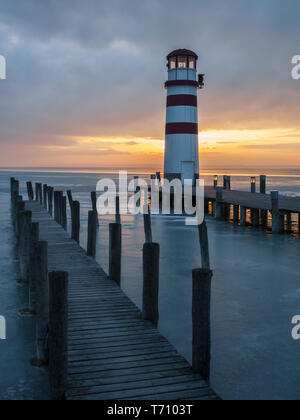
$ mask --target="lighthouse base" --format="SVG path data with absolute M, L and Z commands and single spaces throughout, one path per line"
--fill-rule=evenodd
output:
M 174 179 L 178 179 L 184 182 L 184 179 L 183 174 L 179 173 L 165 173 L 164 176 L 164 178 L 170 182 L 174 180 Z M 193 178 L 193 186 L 195 186 L 197 181 L 199 178 L 199 174 L 195 174 Z M 184 178 L 187 179 L 192 179 L 190 178 Z

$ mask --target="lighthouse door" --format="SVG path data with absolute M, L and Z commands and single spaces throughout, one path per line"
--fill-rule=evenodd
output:
M 182 161 L 182 183 L 183 181 L 188 179 L 193 181 L 192 182 L 194 183 L 195 173 L 195 163 L 190 161 Z

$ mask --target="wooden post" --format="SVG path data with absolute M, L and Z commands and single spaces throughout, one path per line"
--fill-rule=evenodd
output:
M 42 184 L 40 183 L 38 183 L 38 191 L 39 191 L 38 193 L 39 197 L 39 201 L 42 206 L 43 204 L 43 199 L 42 188 Z
M 215 190 L 218 186 L 218 175 L 215 175 L 214 178 L 214 183 L 213 184 Z
M 239 205 L 234 205 L 233 208 L 233 220 L 234 224 L 238 224 L 239 222 L 239 209 L 240 209 Z
M 88 234 L 87 251 L 87 255 L 94 258 L 96 257 L 96 249 L 97 229 L 97 212 L 95 211 L 89 211 L 88 216 Z
M 72 212 L 73 203 L 73 199 L 71 190 L 68 190 L 67 193 L 69 204 L 71 210 Z
M 226 181 L 226 188 L 227 190 L 231 190 L 231 176 L 227 176 Z
M 291 212 L 287 212 L 286 216 L 287 220 L 287 230 L 288 232 L 292 232 L 292 214 Z
M 77 201 L 73 201 L 72 221 L 72 239 L 79 243 L 80 241 L 80 203 Z
M 51 272 L 49 275 L 50 306 L 49 304 L 49 363 L 50 389 L 52 400 L 64 400 L 67 388 L 68 364 L 68 273 L 64 272 Z
M 48 210 L 51 216 L 53 216 L 53 195 L 54 191 L 53 187 L 48 187 Z
M 284 229 L 284 216 L 280 214 L 279 207 L 279 192 L 277 191 L 271 191 L 272 209 L 272 233 L 282 233 Z
M 121 242 L 121 224 L 117 223 L 111 223 L 109 226 L 109 275 L 110 279 L 114 281 L 119 285 L 121 285 L 121 247 L 122 249 Z
M 45 209 L 47 210 L 47 189 L 48 187 L 45 183 L 43 186 L 43 204 Z
M 259 227 L 259 210 L 257 209 L 252 209 L 251 211 L 251 215 L 252 223 L 253 227 Z
M 209 383 L 210 379 L 211 346 L 211 328 L 210 319 L 211 297 L 211 283 L 213 272 L 208 269 L 197 269 L 193 271 L 193 303 L 192 307 L 193 321 L 193 359 L 192 366 L 194 372 L 201 375 L 203 379 Z
M 59 191 L 54 191 L 54 218 L 57 223 L 59 223 L 59 219 L 60 215 L 59 210 Z
M 36 327 L 37 353 L 37 363 L 44 364 L 48 362 L 49 357 L 47 345 L 47 340 L 49 316 L 49 294 L 48 271 L 48 242 L 39 242 L 37 247 L 36 268 L 37 268 L 36 273 L 37 274 L 36 281 L 36 310 L 37 314 Z
M 159 244 L 155 243 L 145 243 L 143 249 L 143 317 L 144 319 L 152 322 L 156 327 L 159 320 L 159 272 L 160 248 Z
M 240 209 L 240 226 L 246 226 L 246 220 L 247 210 L 246 208 L 241 206 Z
M 25 210 L 25 203 L 24 201 L 20 201 L 17 203 L 16 220 L 16 236 L 18 245 L 20 245 L 20 240 L 21 222 L 21 215 Z
M 210 268 L 210 264 L 209 245 L 207 227 L 205 220 L 204 220 L 202 224 L 198 226 L 199 239 L 201 252 L 202 266 L 202 268 Z
M 97 199 L 96 192 L 91 192 L 91 196 L 92 206 L 93 211 L 96 213 L 96 224 L 97 228 L 99 226 L 99 222 L 97 208 Z
M 35 183 L 35 200 L 38 201 L 39 201 L 39 190 L 38 183 Z
M 223 203 L 222 204 L 223 196 L 223 190 L 221 187 L 217 187 L 216 190 L 216 200 L 214 204 L 214 216 L 217 220 L 221 220 L 222 219 L 222 215 Z
M 21 278 L 24 282 L 29 280 L 30 252 L 31 238 L 32 211 L 25 211 L 21 213 L 20 226 L 20 268 Z
M 23 201 L 22 198 L 22 196 L 18 195 L 15 191 L 14 196 L 12 203 L 11 216 L 12 214 L 12 222 L 16 229 L 17 219 L 18 204 Z
M 261 175 L 260 178 L 260 193 L 262 194 L 266 194 L 266 177 L 265 175 Z
M 33 189 L 32 182 L 29 181 L 26 183 L 27 187 L 28 199 L 31 201 L 35 200 L 34 199 L 34 194 Z
M 58 212 L 59 222 L 58 222 L 62 227 L 63 223 L 63 193 L 64 192 L 60 191 L 58 193 Z
M 11 177 L 10 180 L 10 189 L 11 197 L 11 201 L 13 200 L 14 186 L 15 178 Z
M 143 216 L 144 220 L 144 225 L 145 239 L 146 243 L 151 243 L 152 241 L 152 234 L 151 217 L 150 210 L 148 205 L 147 203 L 144 207 L 144 212 Z
M 115 223 L 121 224 L 119 223 L 121 223 L 120 208 L 120 200 L 119 196 L 116 196 L 116 208 Z
M 256 177 L 251 177 L 251 193 L 256 193 Z
M 62 196 L 62 204 L 61 208 L 62 212 L 62 226 L 64 230 L 67 230 L 67 200 L 66 196 Z
M 36 284 L 39 279 L 38 267 L 37 260 L 38 253 L 39 231 L 39 223 L 32 223 L 31 230 L 30 258 L 29 282 L 29 309 L 31 313 L 36 313 Z
M 11 178 L 11 201 L 15 201 L 14 200 L 15 195 L 19 195 L 19 181 L 14 179 L 15 178 Z

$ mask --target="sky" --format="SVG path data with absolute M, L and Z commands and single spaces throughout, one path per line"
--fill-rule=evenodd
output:
M 0 166 L 24 166 L 128 168 L 163 169 L 166 93 L 163 83 L 167 80 L 166 55 L 176 48 L 191 48 L 199 55 L 198 72 L 206 74 L 204 90 L 199 92 L 199 130 L 200 164 L 202 168 L 299 167 L 300 157 L 300 80 L 291 79 L 292 57 L 300 53 L 300 0 L 204 0 L 85 0 L 0 0 L 0 54 L 5 57 L 7 65 L 7 80 L 0 80 Z

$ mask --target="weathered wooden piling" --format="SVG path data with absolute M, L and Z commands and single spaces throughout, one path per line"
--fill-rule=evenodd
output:
M 151 217 L 150 210 L 148 205 L 147 203 L 144 207 L 144 212 L 143 216 L 144 220 L 144 227 L 145 239 L 146 243 L 151 243 L 152 241 L 152 234 Z
M 251 193 L 256 193 L 256 177 L 251 177 L 251 182 L 250 180 L 251 186 Z
M 67 193 L 69 204 L 71 211 L 72 211 L 73 204 L 73 200 L 72 191 L 70 190 L 68 190 Z
M 52 187 L 48 187 L 48 210 L 50 215 L 53 216 L 53 200 L 54 188 Z
M 15 195 L 19 195 L 19 181 L 17 180 L 14 179 L 16 178 L 11 178 L 11 200 L 13 203 Z
M 279 192 L 277 191 L 271 191 L 272 211 L 272 232 L 275 233 L 282 233 L 284 229 L 284 216 L 280 213 L 279 208 Z
M 20 216 L 20 250 L 19 248 L 20 256 L 20 270 L 21 278 L 24 282 L 29 280 L 30 252 L 31 238 L 32 211 L 23 211 Z
M 121 223 L 120 208 L 120 198 L 117 194 L 116 199 L 116 206 L 115 223 L 121 224 L 119 223 Z
M 87 251 L 87 255 L 92 257 L 95 258 L 96 256 L 96 250 L 97 230 L 97 212 L 95 211 L 89 211 L 88 216 L 88 232 Z
M 193 324 L 193 359 L 192 366 L 194 372 L 201 375 L 203 379 L 209 383 L 210 379 L 211 347 L 211 324 L 210 320 L 211 306 L 211 283 L 213 272 L 209 269 L 197 269 L 193 271 L 193 302 L 192 306 Z
M 122 250 L 121 241 L 121 223 L 111 223 L 109 226 L 109 275 L 110 279 L 114 281 L 119 285 L 121 284 L 121 248 Z
M 231 190 L 231 177 L 226 175 L 224 175 L 223 178 L 223 189 L 226 190 Z
M 209 247 L 208 234 L 207 227 L 205 219 L 202 224 L 198 225 L 198 230 L 200 246 L 201 253 L 202 267 L 203 268 L 210 268 L 210 260 Z
M 38 282 L 40 278 L 40 274 L 38 270 L 38 254 L 39 232 L 39 223 L 32 223 L 31 230 L 30 258 L 29 271 L 29 311 L 36 314 L 36 298 L 37 300 L 36 286 L 37 280 Z
M 221 220 L 223 217 L 223 202 L 222 204 L 223 196 L 223 188 L 221 187 L 217 187 L 216 190 L 216 199 L 214 203 L 214 216 L 217 220 Z
M 43 186 L 43 204 L 45 209 L 47 210 L 47 191 L 48 187 L 45 183 Z
M 31 201 L 35 200 L 34 199 L 34 194 L 33 189 L 32 182 L 29 181 L 26 183 L 27 187 L 28 199 Z
M 67 200 L 66 196 L 62 196 L 61 199 L 61 206 L 62 218 L 61 223 L 64 230 L 67 230 Z
M 267 179 L 266 175 L 261 175 L 260 178 L 260 193 L 262 194 L 266 194 L 266 179 Z
M 25 210 L 25 202 L 23 201 L 19 201 L 17 204 L 16 214 L 16 218 L 15 231 L 16 235 L 17 243 L 20 244 L 20 239 L 21 221 L 21 215 Z
M 48 270 L 48 242 L 39 242 L 37 247 L 36 266 L 36 314 L 37 314 L 36 321 L 36 331 L 37 353 L 37 364 L 47 364 L 49 358 L 47 340 L 49 316 L 49 293 Z
M 51 272 L 49 275 L 49 290 L 50 294 L 49 305 L 49 364 L 50 386 L 51 396 L 53 400 L 64 400 L 67 388 L 68 366 L 68 273 L 64 272 Z
M 91 196 L 92 208 L 93 210 L 96 214 L 96 226 L 99 227 L 99 221 L 97 207 L 97 196 L 95 191 L 93 191 L 92 193 L 91 191 Z
M 80 241 L 80 203 L 77 201 L 73 201 L 73 209 L 71 213 L 72 217 L 72 239 L 79 243 Z
M 246 226 L 246 222 L 247 210 L 245 207 L 241 206 L 240 209 L 240 226 Z
M 252 209 L 251 212 L 251 220 L 253 227 L 259 227 L 259 210 L 257 209 Z
M 54 191 L 54 219 L 58 224 L 60 220 L 60 214 L 59 199 L 59 191 Z
M 286 216 L 287 230 L 288 232 L 292 232 L 292 214 L 291 212 L 287 212 Z
M 213 186 L 215 190 L 218 186 L 218 175 L 215 175 L 213 181 Z
M 15 179 L 16 178 L 11 177 L 10 180 L 10 187 L 11 201 L 13 200 L 14 185 Z
M 58 193 L 58 212 L 59 222 L 58 222 L 62 227 L 63 223 L 63 193 L 64 192 L 60 191 Z
M 39 201 L 42 206 L 43 204 L 43 198 L 42 189 L 42 185 L 41 183 L 37 183 L 38 195 L 38 201 Z
M 233 208 L 233 220 L 234 224 L 238 224 L 239 223 L 240 215 L 240 207 L 238 205 L 234 205 Z
M 155 325 L 157 325 L 159 320 L 159 272 L 160 248 L 159 244 L 155 243 L 145 243 L 143 249 L 143 319 L 151 321 Z
M 35 183 L 35 200 L 38 201 L 39 201 L 39 190 L 38 183 Z

